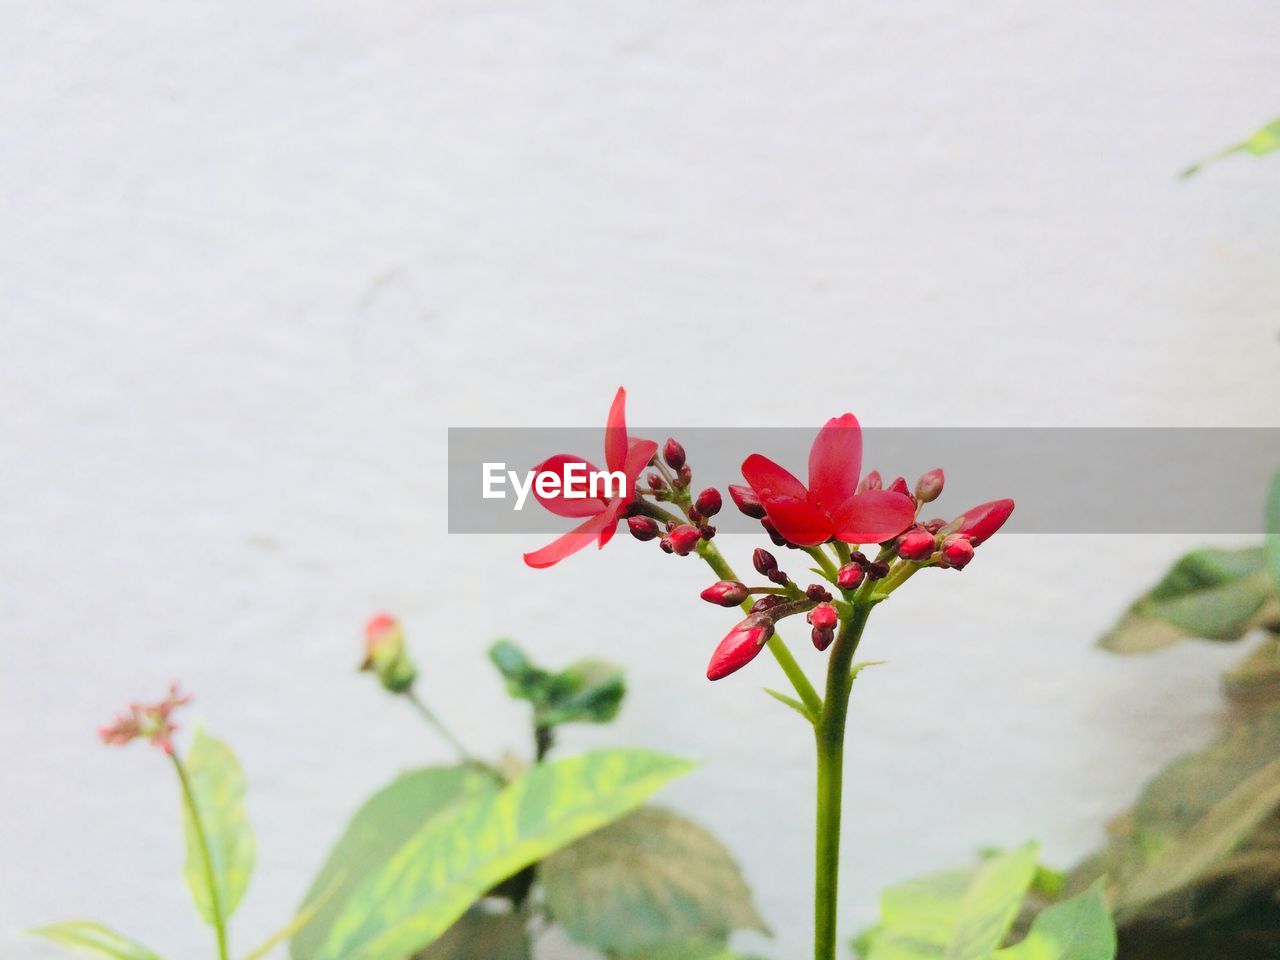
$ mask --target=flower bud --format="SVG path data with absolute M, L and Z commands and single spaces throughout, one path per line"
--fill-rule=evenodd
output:
M 716 488 L 712 487 L 703 490 L 696 498 L 694 506 L 704 517 L 711 517 L 715 515 L 721 510 L 723 501 L 720 493 Z
M 895 493 L 897 493 L 910 498 L 911 494 L 904 477 L 899 476 L 889 485 L 888 490 Z
M 850 562 L 858 565 L 864 567 L 869 563 L 868 559 L 864 553 L 858 550 L 855 550 L 850 553 Z
M 690 485 L 692 477 L 692 472 L 690 466 L 686 465 L 678 470 L 674 483 L 677 488 L 684 489 Z
M 809 612 L 806 620 L 814 626 L 826 629 L 833 629 L 838 623 L 838 614 L 834 606 L 828 603 L 822 603 Z
M 974 553 L 973 545 L 965 535 L 955 534 L 946 538 L 942 548 L 942 558 L 947 566 L 957 569 L 962 569 L 972 560 Z
M 932 534 L 937 534 L 946 526 L 946 522 L 938 518 L 927 520 L 922 526 L 925 530 Z
M 751 613 L 763 613 L 786 602 L 785 598 L 776 594 L 768 594 L 755 601 L 752 606 Z
M 731 497 L 738 508 L 743 514 L 754 519 L 763 519 L 765 515 L 765 510 L 759 498 L 750 487 L 741 485 L 729 485 L 728 489 Z
M 835 630 L 814 626 L 811 631 L 811 639 L 814 646 L 820 652 L 825 651 L 835 639 Z
M 942 468 L 935 468 L 921 475 L 917 482 L 915 490 L 915 498 L 922 503 L 928 503 L 936 500 L 943 490 L 945 478 Z
M 753 565 L 757 571 L 762 575 L 767 576 L 772 572 L 778 569 L 778 565 L 775 557 L 768 551 L 762 548 L 756 548 L 753 553 L 752 558 Z
M 1010 499 L 1003 499 L 983 504 L 969 510 L 956 519 L 959 524 L 955 532 L 967 536 L 975 547 L 984 542 L 1000 529 L 1014 510 L 1014 501 Z
M 926 530 L 919 528 L 911 528 L 898 539 L 897 550 L 899 555 L 904 559 L 915 562 L 922 562 L 929 559 L 936 547 L 935 537 Z
M 687 556 L 696 546 L 701 537 L 699 530 L 690 524 L 680 524 L 670 531 L 667 538 L 670 542 L 675 553 L 681 556 Z
M 766 518 L 760 521 L 763 528 L 775 546 L 783 547 L 788 545 L 788 541 L 781 535 L 777 529 L 769 519 Z
M 666 489 L 666 484 L 662 477 L 654 473 L 650 473 L 646 475 L 646 482 L 651 491 L 658 492 Z
M 670 468 L 678 471 L 685 466 L 686 460 L 686 454 L 682 445 L 672 438 L 668 438 L 663 447 L 663 458 Z
M 865 577 L 865 570 L 863 565 L 856 562 L 851 562 L 838 569 L 837 582 L 840 588 L 844 590 L 851 590 L 859 586 Z
M 404 693 L 411 688 L 416 678 L 416 668 L 406 652 L 403 629 L 396 619 L 386 614 L 379 614 L 371 619 L 366 626 L 365 647 L 365 658 L 359 669 L 374 672 L 385 689 L 393 693 Z
M 698 526 L 700 537 L 704 540 L 710 540 L 714 538 L 717 529 L 712 525 L 703 523 Z
M 870 490 L 878 490 L 882 488 L 883 484 L 881 476 L 878 471 L 873 470 L 862 478 L 856 489 L 857 494 Z
M 674 548 L 670 539 L 665 536 L 660 542 L 660 547 L 665 553 L 670 554 L 674 553 Z
M 823 601 L 829 601 L 833 598 L 828 590 L 820 584 L 810 584 L 806 591 L 806 595 L 810 600 Z
M 634 516 L 627 519 L 628 526 L 632 536 L 641 541 L 648 541 L 654 539 L 659 533 L 659 525 L 653 518 L 645 516 Z
M 714 681 L 734 673 L 755 658 L 774 632 L 773 624 L 764 616 L 751 615 L 737 624 L 723 639 L 714 651 L 707 670 L 708 679 Z
M 714 604 L 727 607 L 739 606 L 749 595 L 748 587 L 737 581 L 727 580 L 721 580 L 702 591 L 700 595 L 702 599 Z
M 785 585 L 788 583 L 789 579 L 786 573 L 780 569 L 775 569 L 768 574 L 768 579 L 772 582 L 779 585 Z
M 869 579 L 876 581 L 884 578 L 889 573 L 889 564 L 882 562 L 871 562 L 865 568 L 866 574 Z

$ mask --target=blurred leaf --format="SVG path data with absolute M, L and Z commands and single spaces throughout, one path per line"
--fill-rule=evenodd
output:
M 1031 843 L 1007 854 L 991 859 L 980 866 L 964 897 L 956 926 L 944 955 L 945 960 L 986 960 L 999 945 L 1011 927 L 1024 897 L 1036 874 L 1038 845 Z
M 1223 150 L 1207 159 L 1193 165 L 1184 170 L 1182 176 L 1187 177 L 1194 175 L 1209 164 L 1235 154 L 1246 154 L 1256 157 L 1264 156 L 1280 148 L 1280 117 L 1259 129 L 1246 139 Z
M 183 761 L 208 846 L 214 890 L 210 890 L 209 873 L 189 804 L 183 804 L 187 857 L 184 873 L 198 910 L 206 923 L 215 924 L 214 901 L 215 896 L 224 921 L 232 915 L 242 899 L 250 881 L 255 860 L 255 842 L 244 804 L 246 787 L 242 769 L 232 750 L 224 743 L 197 729 L 189 751 Z
M 1262 548 L 1248 548 L 1241 550 L 1202 549 L 1183 556 L 1153 589 L 1136 601 L 1117 626 L 1102 638 L 1100 645 L 1115 652 L 1134 653 L 1154 650 L 1186 637 L 1195 637 L 1212 640 L 1237 640 L 1256 627 L 1276 620 L 1278 609 L 1274 587 L 1265 571 Z
M 416 832 L 381 869 L 364 879 L 345 903 L 312 960 L 397 960 L 434 942 L 492 885 L 636 808 L 654 791 L 690 769 L 688 761 L 640 750 L 605 750 L 539 765 L 495 794 L 479 797 L 435 819 Z
M 732 951 L 720 944 L 691 941 L 683 941 L 649 946 L 637 951 L 618 955 L 618 960 L 761 960 L 757 957 L 749 957 Z
M 1099 880 L 1083 894 L 1050 906 L 1037 915 L 1026 937 L 1017 945 L 995 952 L 995 960 L 1114 960 L 1117 948 L 1116 932 L 1103 891 L 1103 884 Z
M 1225 674 L 1223 680 L 1224 690 L 1228 697 L 1240 704 L 1262 702 L 1280 699 L 1280 637 L 1269 635 L 1239 664 Z
M 510 641 L 504 639 L 493 644 L 489 651 L 489 658 L 505 679 L 508 692 L 511 697 L 537 703 L 543 700 L 551 679 L 550 673 L 534 666 L 520 648 Z
M 37 936 L 66 947 L 119 960 L 162 960 L 159 956 L 145 947 L 100 924 L 89 921 L 67 921 L 27 931 L 30 935 Z
M 577 941 L 606 953 L 628 951 L 657 943 L 678 940 L 696 940 L 722 943 L 734 929 L 767 930 L 755 907 L 749 889 L 730 853 L 712 834 L 699 825 L 661 807 L 643 807 L 548 857 L 538 868 L 546 903 L 554 919 Z
M 523 919 L 513 912 L 490 912 L 479 906 L 475 906 L 470 909 L 432 945 L 415 955 L 415 960 L 530 960 L 532 954 L 530 941 Z
M 288 941 L 295 936 L 314 920 L 323 906 L 337 891 L 338 885 L 335 881 L 312 902 L 303 907 L 286 925 L 268 937 L 265 941 L 245 955 L 244 960 L 261 960 L 273 951 L 277 946 Z
M 435 819 L 478 797 L 496 793 L 500 785 L 493 775 L 475 766 L 425 768 L 402 775 L 371 797 L 360 807 L 303 898 L 303 904 L 311 904 L 327 890 L 337 886 L 333 894 L 325 900 L 311 923 L 293 936 L 289 951 L 294 960 L 308 960 L 315 956 L 347 899 L 365 879 L 380 869 L 417 832 Z
M 1274 588 L 1280 589 L 1280 472 L 1276 473 L 1271 484 L 1265 510 L 1265 529 L 1266 533 L 1265 548 L 1268 571 L 1272 579 Z
M 537 718 L 540 725 L 551 727 L 574 722 L 605 723 L 615 719 L 626 693 L 625 677 L 621 668 L 607 662 L 596 660 L 583 660 L 574 664 L 552 677 L 546 702 Z

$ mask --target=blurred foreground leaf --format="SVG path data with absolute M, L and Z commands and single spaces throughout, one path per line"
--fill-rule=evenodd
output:
M 120 960 L 162 960 L 159 956 L 145 947 L 100 924 L 88 921 L 67 921 L 27 931 L 32 935 L 38 936 L 60 945 L 88 953 Z
M 1183 171 L 1182 177 L 1192 176 L 1209 164 L 1236 154 L 1246 154 L 1256 157 L 1260 157 L 1280 149 L 1280 117 L 1259 129 L 1246 139 L 1225 149 L 1214 155 L 1189 167 Z
M 232 915 L 242 899 L 250 881 L 256 854 L 255 841 L 244 804 L 246 785 L 241 767 L 230 747 L 198 729 L 184 762 L 209 849 L 210 871 L 207 867 L 191 810 L 184 797 L 183 806 L 187 853 L 184 873 L 198 910 L 206 923 L 215 924 L 214 906 L 215 898 L 224 922 Z M 210 890 L 210 874 L 214 889 Z

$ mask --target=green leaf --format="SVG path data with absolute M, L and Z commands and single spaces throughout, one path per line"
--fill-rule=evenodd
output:
M 1256 627 L 1274 621 L 1278 615 L 1274 587 L 1264 569 L 1264 557 L 1261 547 L 1239 550 L 1201 549 L 1183 556 L 1152 590 L 1135 602 L 1118 625 L 1102 638 L 1101 646 L 1119 653 L 1148 652 L 1187 637 L 1224 641 L 1237 640 Z
M 1277 472 L 1272 481 L 1265 508 L 1265 529 L 1266 533 L 1265 548 L 1267 567 L 1275 589 L 1280 589 L 1280 472 Z
M 1225 149 L 1214 155 L 1189 167 L 1183 171 L 1182 177 L 1192 176 L 1209 164 L 1235 154 L 1246 154 L 1256 157 L 1261 157 L 1280 148 L 1280 117 L 1259 129 L 1246 139 Z
M 187 855 L 184 873 L 198 910 L 206 923 L 215 924 L 214 904 L 215 897 L 224 922 L 235 912 L 248 886 L 255 861 L 255 842 L 244 804 L 246 784 L 239 762 L 226 744 L 197 729 L 190 749 L 183 762 L 190 785 L 192 796 L 209 850 L 211 869 L 207 867 L 190 805 L 185 796 L 183 805 Z
M 636 808 L 652 793 L 692 767 L 687 761 L 641 750 L 605 750 L 539 765 L 494 795 L 482 796 L 430 822 L 414 834 L 382 868 L 364 880 L 344 904 L 320 948 L 307 960 L 396 960 L 433 942 L 494 884 Z
M 1117 949 L 1116 932 L 1104 894 L 1102 881 L 1097 881 L 1085 892 L 1073 898 L 1053 904 L 1037 915 L 1026 937 L 1020 943 L 994 953 L 995 960 L 1114 960 Z
M 348 898 L 365 879 L 381 869 L 410 838 L 427 824 L 475 798 L 495 794 L 500 786 L 495 776 L 476 766 L 466 766 L 425 768 L 402 775 L 367 800 L 356 813 L 314 880 L 302 902 L 310 905 L 330 889 L 335 890 L 323 903 L 310 924 L 293 936 L 289 952 L 295 960 L 312 960 L 328 936 L 333 924 Z
M 30 930 L 28 934 L 40 937 L 62 946 L 119 960 L 161 960 L 160 956 L 145 947 L 98 923 L 87 921 L 67 921 Z
M 523 919 L 513 912 L 490 912 L 479 906 L 473 906 L 437 940 L 425 950 L 415 955 L 414 960 L 530 960 L 532 954 L 530 940 Z
M 800 714 L 806 720 L 811 723 L 815 723 L 815 717 L 802 702 L 790 696 L 770 688 L 763 688 L 765 692 L 779 702 L 791 708 Z
M 980 866 L 962 901 L 957 923 L 944 954 L 945 960 L 986 960 L 1002 941 L 1012 925 L 1024 897 L 1036 874 L 1038 845 L 1031 843 L 1010 853 L 990 859 Z
M 768 932 L 755 907 L 748 887 L 733 857 L 713 835 L 699 825 L 662 807 L 643 807 L 548 857 L 538 869 L 550 915 L 577 941 L 605 953 L 631 951 L 647 945 L 680 939 L 723 943 L 729 933 L 742 928 Z
M 534 666 L 522 650 L 510 641 L 504 639 L 495 643 L 489 650 L 489 658 L 505 679 L 508 692 L 511 697 L 537 703 L 543 700 L 551 679 L 551 673 Z
M 621 668 L 605 661 L 582 660 L 554 675 L 548 687 L 546 702 L 536 719 L 541 726 L 552 727 L 572 722 L 605 723 L 612 721 L 618 713 L 626 692 L 625 676 Z
M 759 960 L 759 957 L 749 957 L 733 952 L 721 944 L 692 941 L 683 941 L 649 946 L 641 950 L 620 955 L 618 960 Z

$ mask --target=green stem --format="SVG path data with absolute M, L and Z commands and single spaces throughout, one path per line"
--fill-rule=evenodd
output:
M 844 740 L 851 684 L 850 680 L 852 659 L 860 640 L 872 607 L 871 603 L 862 597 L 855 599 L 851 616 L 843 622 L 830 656 L 824 705 L 818 722 L 815 726 L 817 754 L 817 800 L 815 848 L 815 917 L 814 960 L 832 960 L 836 957 L 837 907 L 842 798 Z
M 477 763 L 475 759 L 456 736 L 449 730 L 418 696 L 414 690 L 411 688 L 405 692 L 405 696 L 427 723 L 441 735 L 457 752 L 463 761 L 469 763 Z
M 824 549 L 820 546 L 804 548 L 806 552 L 817 562 L 828 580 L 834 584 L 838 576 L 838 567 L 834 564 Z
M 229 955 L 227 937 L 226 921 L 216 881 L 206 829 L 203 824 L 187 770 L 176 753 L 171 751 L 169 755 L 177 773 L 203 863 L 211 913 L 216 936 L 219 960 L 228 960 Z
M 805 673 L 781 639 L 775 634 L 766 645 L 788 679 L 799 698 L 809 709 L 812 715 L 818 716 L 822 710 L 822 700 Z M 699 554 L 722 580 L 739 580 L 737 575 L 712 542 L 708 541 L 700 541 L 697 550 Z M 750 612 L 751 600 L 746 600 L 742 605 L 743 612 Z

